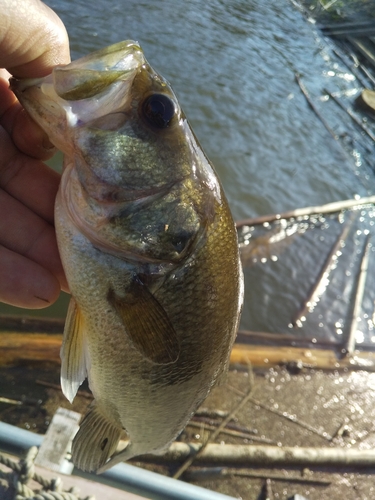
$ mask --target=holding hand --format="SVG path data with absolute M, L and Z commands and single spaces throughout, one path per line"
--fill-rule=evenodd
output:
M 0 0 L 0 207 L 0 301 L 26 308 L 43 308 L 54 302 L 58 297 L 61 289 L 67 290 L 67 284 L 60 260 L 53 223 L 54 203 L 60 176 L 41 161 L 50 158 L 56 151 L 38 125 L 32 121 L 9 88 L 8 80 L 11 75 L 25 78 L 46 76 L 56 64 L 65 64 L 70 61 L 68 37 L 63 23 L 54 12 L 39 0 Z

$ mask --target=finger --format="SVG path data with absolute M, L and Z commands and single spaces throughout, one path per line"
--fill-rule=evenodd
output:
M 9 86 L 6 82 L 0 79 L 0 94 L 1 98 L 0 107 L 0 123 L 12 138 L 14 145 L 21 151 L 29 156 L 42 160 L 46 160 L 50 158 L 55 154 L 57 150 L 49 140 L 48 136 L 41 128 L 29 115 L 22 107 L 13 94 L 14 99 L 8 98 L 7 94 L 11 92 L 4 86 Z
M 54 228 L 43 219 L 31 211 L 18 201 L 2 190 L 0 190 L 0 212 L 2 216 L 0 219 L 0 244 L 8 249 L 25 257 L 44 267 L 54 275 L 60 282 L 64 288 L 68 288 L 59 255 Z
M 45 267 L 58 278 L 63 290 L 67 291 L 68 287 L 59 256 L 53 224 L 54 216 L 54 204 L 59 182 L 60 176 L 40 161 L 29 158 L 18 151 L 11 142 L 6 132 L 0 126 L 0 150 L 4 152 L 0 160 L 0 189 L 0 212 L 2 216 L 0 220 L 0 244 L 7 246 L 10 250 L 23 255 Z
M 47 270 L 38 264 L 0 245 L 0 301 L 5 303 L 24 308 L 43 308 L 48 306 L 55 302 L 59 296 L 60 292 L 60 284 L 57 278 Z
M 18 200 L 51 224 L 53 224 L 54 212 L 54 203 L 60 180 L 60 175 L 42 162 L 31 158 L 19 152 L 10 139 L 6 131 L 0 126 L 0 149 L 1 153 L 0 160 L 0 188 L 2 188 L 14 198 Z
M 47 75 L 55 65 L 68 63 L 70 59 L 68 38 L 66 30 L 60 18 L 52 10 L 39 0 L 24 0 L 15 4 L 14 0 L 2 0 L 0 23 L 0 67 L 7 68 L 12 75 L 19 77 L 38 77 Z
M 17 103 L 3 115 L 4 119 L 1 123 L 6 123 L 5 129 L 9 132 L 16 147 L 21 151 L 27 155 L 41 160 L 45 160 L 49 159 L 57 152 L 57 148 L 51 143 L 46 133 L 41 128 L 20 105 Z
M 0 70 L 0 125 L 2 125 L 11 137 L 16 147 L 24 153 L 37 159 L 46 160 L 52 157 L 55 153 L 56 149 L 50 141 L 47 135 L 35 121 L 34 122 L 18 101 L 16 97 L 10 89 L 8 80 L 11 75 L 5 70 Z

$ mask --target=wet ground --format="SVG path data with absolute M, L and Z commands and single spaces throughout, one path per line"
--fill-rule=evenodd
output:
M 198 443 L 207 438 L 207 434 L 217 427 L 225 416 L 234 410 L 233 418 L 215 441 L 223 444 L 252 445 L 256 446 L 275 445 L 282 448 L 287 446 L 348 449 L 353 448 L 364 451 L 375 448 L 375 374 L 362 371 L 324 371 L 304 368 L 300 371 L 277 368 L 257 370 L 242 367 L 230 370 L 226 384 L 214 389 L 198 413 L 180 436 L 179 441 Z M 183 478 L 199 485 L 243 500 L 287 499 L 299 494 L 309 500 L 331 499 L 362 500 L 374 498 L 374 467 L 357 467 L 349 463 L 344 466 L 313 466 L 280 464 L 266 469 L 249 464 L 233 465 L 223 463 L 211 468 L 209 464 L 197 464 L 193 462 Z M 92 399 L 84 387 L 72 406 L 66 401 L 58 387 L 59 379 L 59 368 L 51 366 L 46 370 L 17 367 L 0 370 L 1 388 L 0 397 L 20 401 L 19 405 L 4 402 L 0 404 L 0 417 L 2 421 L 44 434 L 57 407 L 63 406 L 83 413 Z M 182 463 L 166 463 L 156 457 L 154 463 L 134 461 L 132 463 L 172 476 Z M 250 398 L 240 410 L 235 409 L 251 388 Z

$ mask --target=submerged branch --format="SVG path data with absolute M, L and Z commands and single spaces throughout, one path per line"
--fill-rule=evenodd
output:
M 287 219 L 298 217 L 308 216 L 316 214 L 325 214 L 339 212 L 346 209 L 359 209 L 366 205 L 371 205 L 375 204 L 375 196 L 370 196 L 356 199 L 352 199 L 334 202 L 323 205 L 306 207 L 279 213 L 277 214 L 272 214 L 241 220 L 236 222 L 237 229 L 243 226 L 252 226 L 262 224 L 266 222 L 272 222 L 276 220 Z
M 374 142 L 375 142 L 375 137 L 369 129 L 354 115 L 352 111 L 344 106 L 339 99 L 330 92 L 328 90 L 324 89 L 323 91 L 343 110 L 347 113 L 356 125 Z
M 302 82 L 298 73 L 295 73 L 295 77 L 296 81 L 300 88 L 307 102 L 316 115 L 327 130 L 336 141 L 339 139 L 338 135 L 334 132 L 320 113 L 313 102 L 312 101 L 307 91 L 307 90 Z
M 353 311 L 352 320 L 348 337 L 346 344 L 345 350 L 347 355 L 352 355 L 355 349 L 356 341 L 356 335 L 358 324 L 358 319 L 361 309 L 363 297 L 364 293 L 367 274 L 370 251 L 372 247 L 370 241 L 370 234 L 368 234 L 365 241 L 362 256 L 359 276 L 357 284 L 355 300 Z
M 293 328 L 302 326 L 302 322 L 305 320 L 307 313 L 311 311 L 319 300 L 326 287 L 325 283 L 328 279 L 330 273 L 337 263 L 337 256 L 338 252 L 347 238 L 354 219 L 352 217 L 344 226 L 340 234 L 333 245 L 330 251 L 316 281 L 302 307 L 297 313 L 292 320 Z

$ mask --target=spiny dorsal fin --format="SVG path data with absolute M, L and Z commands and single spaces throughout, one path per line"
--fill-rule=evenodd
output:
M 111 288 L 107 297 L 110 303 L 115 309 L 120 317 L 135 348 L 151 361 L 157 364 L 166 364 L 174 362 L 179 358 L 180 347 L 177 335 L 164 309 L 158 301 L 143 283 L 137 277 L 133 282 L 125 297 L 119 297 Z
M 80 469 L 89 472 L 96 471 L 105 464 L 107 460 L 115 451 L 123 430 L 107 419 L 101 412 L 94 402 L 81 423 L 80 428 L 73 441 L 72 446 L 72 457 L 74 465 Z
M 64 336 L 60 354 L 62 362 L 61 369 L 61 384 L 62 390 L 67 399 L 72 403 L 79 387 L 87 376 L 87 348 L 85 339 L 84 322 L 83 317 L 73 296 L 70 301 L 64 331 Z

